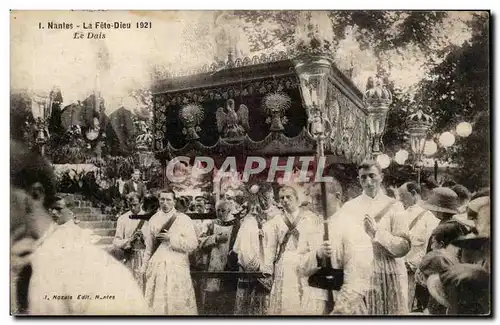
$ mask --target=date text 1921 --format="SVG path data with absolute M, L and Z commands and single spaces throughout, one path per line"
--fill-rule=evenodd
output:
M 152 23 L 150 22 L 137 22 L 136 25 L 137 28 L 146 29 L 151 29 L 152 27 Z

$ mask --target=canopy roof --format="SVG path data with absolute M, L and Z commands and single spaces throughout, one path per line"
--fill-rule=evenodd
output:
M 199 71 L 192 71 L 188 76 L 179 76 L 157 81 L 153 87 L 155 149 L 158 159 L 167 160 L 177 156 L 194 156 L 201 155 L 220 156 L 233 155 L 237 156 L 256 155 L 297 155 L 314 154 L 316 143 L 308 132 L 308 113 L 302 102 L 299 80 L 292 63 L 284 52 L 276 54 L 233 61 L 230 57 L 226 63 L 219 63 L 204 67 Z M 326 101 L 326 115 L 331 122 L 333 131 L 326 143 L 325 153 L 340 162 L 349 163 L 358 163 L 368 155 L 369 149 L 367 123 L 367 115 L 360 90 L 339 70 L 334 65 L 330 72 Z M 245 109 L 249 112 L 245 120 Z

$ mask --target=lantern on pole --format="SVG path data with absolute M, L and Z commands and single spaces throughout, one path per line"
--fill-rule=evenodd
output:
M 318 162 L 325 157 L 324 149 L 325 145 L 325 140 L 330 136 L 332 129 L 330 122 L 326 116 L 325 107 L 326 96 L 328 87 L 328 80 L 332 66 L 330 61 L 326 56 L 311 54 L 302 54 L 294 59 L 295 67 L 300 83 L 300 88 L 304 105 L 308 116 L 308 130 L 309 134 L 316 142 L 316 158 Z M 322 267 L 318 273 L 309 278 L 309 284 L 315 287 L 319 287 L 323 289 L 328 289 L 334 278 L 332 274 L 333 270 L 330 259 L 324 259 Z M 329 215 L 327 205 L 326 186 L 324 181 L 320 182 L 324 223 L 324 227 L 323 240 L 329 240 L 327 221 Z M 321 278 L 321 285 L 313 279 L 318 277 Z
M 324 155 L 324 142 L 329 136 L 332 130 L 331 124 L 326 115 L 325 103 L 328 86 L 328 79 L 332 66 L 330 60 L 324 56 L 318 55 L 306 55 L 297 56 L 294 60 L 295 64 L 295 69 L 299 78 L 303 104 L 305 106 L 308 117 L 308 131 L 310 136 L 317 141 L 317 154 L 318 158 Z
M 420 183 L 420 174 L 421 168 L 423 164 L 422 160 L 422 156 L 424 152 L 426 140 L 427 133 L 433 123 L 433 118 L 429 115 L 425 114 L 420 110 L 415 113 L 408 116 L 406 121 L 410 137 L 411 148 L 413 152 L 414 156 L 415 167 L 417 168 L 417 173 L 418 183 Z
M 377 155 L 381 153 L 382 140 L 381 139 L 385 131 L 387 116 L 389 110 L 389 106 L 392 102 L 392 93 L 382 84 L 382 80 L 379 78 L 375 78 L 369 77 L 367 84 L 367 88 L 364 96 L 364 100 L 368 113 L 368 127 L 370 139 L 370 147 L 372 155 Z

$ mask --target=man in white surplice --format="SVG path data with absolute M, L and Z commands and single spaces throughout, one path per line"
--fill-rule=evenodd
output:
M 266 223 L 264 231 L 265 242 L 264 247 L 264 265 L 262 269 L 262 273 L 274 275 L 269 298 L 269 305 L 268 314 L 275 315 L 299 315 L 301 312 L 301 301 L 304 288 L 304 279 L 297 274 L 297 260 L 299 257 L 297 249 L 301 234 L 307 229 L 319 223 L 320 219 L 311 212 L 300 207 L 304 201 L 302 189 L 297 186 L 285 185 L 280 189 L 279 194 L 280 201 L 284 209 L 283 213 L 275 217 Z
M 160 209 L 149 221 L 148 235 L 144 236 L 146 247 L 141 272 L 146 275 L 145 297 L 155 314 L 162 315 L 194 315 L 198 313 L 193 285 L 190 273 L 189 254 L 197 248 L 198 242 L 194 224 L 188 216 L 175 210 L 175 193 L 171 190 L 162 190 L 159 197 Z
M 428 243 L 433 231 L 440 222 L 430 211 L 424 209 L 418 204 L 421 199 L 421 188 L 416 182 L 405 182 L 398 190 L 400 199 L 406 210 L 406 215 L 409 228 L 411 243 L 411 249 L 405 257 L 405 262 L 408 274 L 408 293 L 409 311 L 411 312 L 414 301 L 416 288 L 415 275 L 416 270 L 422 259 L 426 253 Z
M 339 223 L 350 222 L 355 223 L 357 227 L 365 228 L 365 232 L 371 239 L 374 252 L 374 261 L 371 273 L 371 284 L 366 299 L 369 314 L 406 314 L 408 309 L 407 276 L 406 268 L 402 257 L 406 255 L 410 248 L 408 225 L 404 216 L 404 209 L 401 203 L 385 195 L 381 189 L 383 175 L 380 167 L 375 160 L 364 161 L 358 168 L 358 177 L 363 191 L 361 195 L 346 203 L 338 213 Z M 363 238 L 364 234 L 359 233 L 357 238 Z
M 318 315 L 327 314 L 333 311 L 336 314 L 366 314 L 366 307 L 363 299 L 370 286 L 370 279 L 373 266 L 373 251 L 371 241 L 361 225 L 351 220 L 342 220 L 336 212 L 340 209 L 340 200 L 341 192 L 340 183 L 335 186 L 328 186 L 326 197 L 328 214 L 334 214 L 328 220 L 329 241 L 323 241 L 324 226 L 320 224 L 310 229 L 300 240 L 298 250 L 301 255 L 298 266 L 298 271 L 301 276 L 308 277 L 317 272 L 323 264 L 325 258 L 330 257 L 333 269 L 344 270 L 344 283 L 339 291 L 334 290 L 331 294 L 325 289 L 311 287 L 304 293 L 303 308 L 305 314 Z

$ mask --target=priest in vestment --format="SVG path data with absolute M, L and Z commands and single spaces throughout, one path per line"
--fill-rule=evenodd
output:
M 145 273 L 146 281 L 145 296 L 154 314 L 161 315 L 197 315 L 197 308 L 194 289 L 190 273 L 189 254 L 197 248 L 198 242 L 193 221 L 186 215 L 177 211 L 174 207 L 175 203 L 175 194 L 171 191 L 161 191 L 159 200 L 161 209 L 149 220 L 149 234 L 145 237 L 146 247 L 143 267 L 141 271 Z
M 349 220 L 363 226 L 366 233 L 371 238 L 374 254 L 374 261 L 371 282 L 371 288 L 367 295 L 366 299 L 369 315 L 403 315 L 408 314 L 408 284 L 407 273 L 403 257 L 407 254 L 411 247 L 407 219 L 404 214 L 404 209 L 402 204 L 384 194 L 381 188 L 383 176 L 380 166 L 374 161 L 368 160 L 359 165 L 358 176 L 363 191 L 361 195 L 346 203 L 339 212 L 340 221 Z
M 208 225 L 206 233 L 200 235 L 199 246 L 200 250 L 207 255 L 206 270 L 215 272 L 222 271 L 238 271 L 237 254 L 232 250 L 240 227 L 239 222 L 233 215 L 233 206 L 230 202 L 223 200 L 218 203 L 216 208 L 217 218 Z M 222 315 L 233 314 L 237 282 L 237 275 L 223 278 L 206 278 L 201 280 L 201 303 L 203 307 L 203 314 L 209 314 Z
M 269 298 L 268 315 L 301 315 L 301 301 L 306 280 L 297 273 L 297 267 L 299 255 L 297 249 L 301 234 L 314 225 L 319 223 L 319 218 L 311 212 L 300 207 L 304 200 L 301 189 L 295 186 L 285 185 L 280 189 L 279 194 L 280 201 L 284 209 L 281 215 L 275 217 L 267 223 L 264 230 L 265 244 L 264 256 L 265 262 L 261 272 L 271 275 L 272 283 Z

